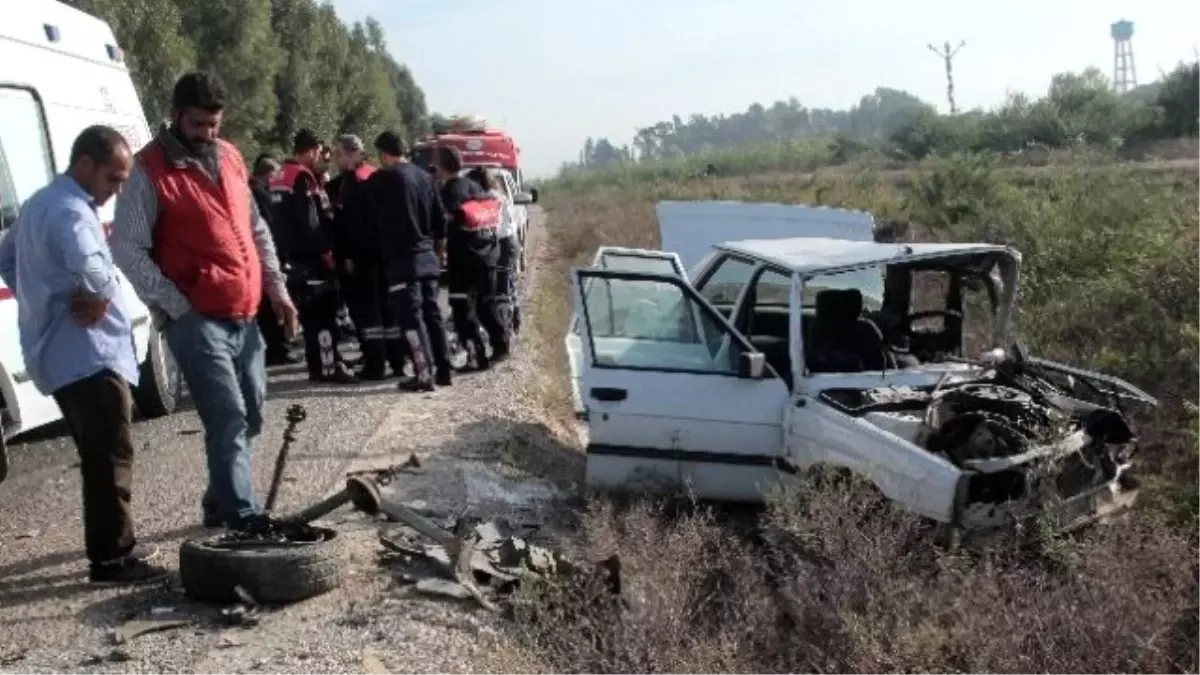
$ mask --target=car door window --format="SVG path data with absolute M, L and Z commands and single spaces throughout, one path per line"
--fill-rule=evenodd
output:
M 604 269 L 608 269 L 660 274 L 669 274 L 682 277 L 682 272 L 675 258 L 652 255 L 646 255 L 630 252 L 601 251 L 596 265 Z
M 584 323 L 587 329 L 593 365 L 601 367 L 732 375 L 736 374 L 737 354 L 749 348 L 684 280 L 672 275 L 641 274 L 593 269 L 578 271 L 578 288 L 582 296 Z
M 50 145 L 46 136 L 41 106 L 37 98 L 27 90 L 0 86 L 0 232 L 14 224 L 21 205 L 35 192 L 47 184 L 54 176 Z
M 749 282 L 756 267 L 755 263 L 741 258 L 726 256 L 718 262 L 707 275 L 697 283 L 697 289 L 707 301 L 728 317 L 743 290 Z

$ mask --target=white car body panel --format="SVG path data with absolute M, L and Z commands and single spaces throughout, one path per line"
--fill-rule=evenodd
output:
M 0 28 L 0 143 L 16 147 L 1 149 L 19 198 L 23 199 L 67 167 L 72 143 L 81 130 L 94 124 L 106 124 L 120 130 L 135 152 L 152 138 L 126 65 L 113 58 L 118 43 L 107 23 L 57 1 L 40 0 L 33 2 L 16 2 L 6 5 Z M 62 415 L 52 398 L 40 394 L 28 378 L 19 342 L 16 303 L 0 281 L 0 394 L 3 398 L 5 437 L 58 421 Z M 147 309 L 122 275 L 122 287 L 133 321 L 138 361 L 146 359 L 152 330 Z M 45 165 L 37 154 L 37 139 L 43 130 L 28 122 L 31 109 L 40 112 L 51 150 L 50 176 L 32 170 Z M 99 209 L 102 222 L 112 222 L 115 198 Z M 50 40 L 47 25 L 57 30 L 57 41 Z M 6 165 L 0 163 L 0 181 Z
M 876 410 L 854 417 L 818 398 L 825 390 L 947 386 L 979 380 L 984 367 L 951 360 L 871 372 L 808 373 L 804 356 L 802 333 L 805 282 L 817 275 L 868 269 L 880 264 L 989 255 L 998 260 L 1004 282 L 997 301 L 995 344 L 1004 344 L 1019 279 L 1020 253 L 1008 247 L 990 244 L 903 244 L 874 242 L 871 215 L 821 208 L 723 202 L 664 202 L 657 205 L 664 251 L 602 248 L 589 268 L 574 271 L 575 314 L 566 335 L 574 405 L 586 426 L 587 486 L 603 490 L 690 493 L 701 498 L 759 502 L 769 486 L 784 483 L 800 470 L 817 466 L 842 467 L 869 480 L 887 497 L 918 514 L 942 522 L 959 522 L 965 472 L 949 460 L 918 445 L 924 421 L 920 415 Z M 718 362 L 733 340 L 750 349 L 749 342 L 692 287 L 689 278 L 705 281 L 708 268 L 728 253 L 791 276 L 788 325 L 792 386 L 770 373 L 762 379 L 711 370 L 703 375 L 688 371 Z M 686 332 L 648 337 L 650 344 L 626 337 L 637 301 L 623 308 L 623 329 L 610 326 L 597 338 L 584 309 L 586 279 L 607 279 L 606 295 L 592 298 L 616 318 L 622 283 L 629 294 L 640 283 L 644 301 L 657 311 L 660 330 L 690 330 L 672 306 L 662 306 L 645 284 L 686 285 L 694 303 L 717 315 L 728 334 L 719 353 L 711 356 L 702 332 L 694 343 Z M 1067 500 L 1073 510 L 1091 505 L 1128 503 L 1115 478 Z M 1153 403 L 1153 398 L 1124 381 L 1058 364 L 1039 362 L 1075 375 L 1098 378 L 1133 398 Z M 736 303 L 745 301 L 745 287 Z

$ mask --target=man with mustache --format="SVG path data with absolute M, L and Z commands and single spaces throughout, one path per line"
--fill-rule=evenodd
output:
M 117 202 L 111 245 L 114 260 L 153 315 L 179 365 L 204 427 L 209 484 L 202 501 L 204 524 L 256 531 L 266 524 L 255 497 L 251 464 L 251 442 L 262 428 L 262 408 L 266 392 L 265 345 L 255 319 L 264 293 L 289 336 L 297 332 L 298 313 L 288 294 L 268 225 L 255 208 L 242 155 L 235 146 L 218 137 L 227 100 L 226 87 L 214 73 L 192 72 L 182 76 L 173 89 L 171 125 L 139 152 L 128 182 Z

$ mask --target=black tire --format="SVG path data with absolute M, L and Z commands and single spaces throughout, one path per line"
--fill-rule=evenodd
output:
M 201 540 L 187 540 L 180 547 L 180 577 L 185 592 L 195 600 L 218 603 L 240 602 L 234 587 L 241 586 L 259 604 L 276 605 L 299 601 L 331 591 L 342 584 L 344 564 L 340 554 L 341 547 L 335 531 L 321 528 L 313 528 L 325 535 L 325 540 L 309 543 L 243 542 L 225 543 L 218 537 Z
M 138 385 L 132 391 L 134 401 L 140 413 L 146 418 L 156 418 L 173 414 L 177 409 L 182 396 L 182 378 L 178 367 L 163 337 L 158 331 L 152 329 L 150 337 L 147 358 L 141 366 Z

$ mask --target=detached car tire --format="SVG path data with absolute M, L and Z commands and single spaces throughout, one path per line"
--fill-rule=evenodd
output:
M 220 536 L 199 540 L 187 540 L 180 547 L 180 578 L 185 592 L 195 600 L 218 603 L 232 603 L 242 601 L 234 588 L 241 586 L 256 602 L 266 605 L 277 605 L 300 601 L 331 591 L 341 585 L 343 578 L 343 565 L 340 542 L 335 531 L 322 528 L 313 528 L 323 535 L 322 540 L 309 542 L 271 541 L 230 541 Z
M 162 334 L 156 330 L 152 330 L 149 341 L 146 360 L 141 365 L 138 385 L 131 391 L 138 411 L 146 418 L 158 418 L 172 414 L 178 409 L 182 394 L 182 376 Z

